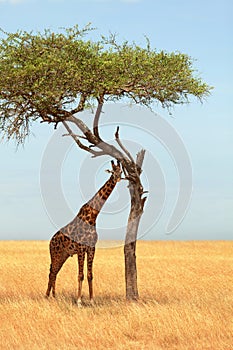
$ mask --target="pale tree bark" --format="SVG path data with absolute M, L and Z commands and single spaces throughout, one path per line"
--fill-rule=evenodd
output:
M 139 225 L 143 211 L 144 206 L 146 198 L 141 196 L 144 194 L 142 185 L 140 180 L 140 176 L 142 164 L 144 158 L 145 152 L 143 149 L 137 156 L 136 166 L 138 170 L 136 174 L 136 181 L 129 181 L 129 190 L 131 198 L 131 207 L 130 211 L 125 239 L 124 251 L 125 261 L 125 274 L 126 296 L 127 300 L 138 300 L 139 296 L 137 284 L 137 276 L 136 253 L 136 246 L 138 230 Z

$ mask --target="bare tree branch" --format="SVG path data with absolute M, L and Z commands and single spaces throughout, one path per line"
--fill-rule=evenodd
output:
M 122 143 L 119 137 L 119 126 L 118 126 L 116 131 L 115 136 L 116 141 L 120 147 L 127 156 L 131 161 L 132 162 L 134 163 L 134 159 L 133 158 L 129 151 L 128 151 Z
M 67 130 L 69 134 L 74 140 L 79 147 L 84 150 L 92 154 L 92 157 L 96 157 L 100 156 L 105 155 L 105 152 L 101 151 L 95 151 L 91 148 L 83 144 L 79 139 L 80 138 L 79 136 L 74 134 L 68 125 L 64 120 L 62 123 L 64 123 L 63 124 Z
M 65 120 L 74 123 L 82 132 L 85 136 L 88 141 L 91 145 L 90 147 L 94 146 L 99 148 L 100 149 L 105 153 L 103 154 L 109 155 L 114 158 L 118 160 L 126 160 L 123 154 L 117 148 L 112 145 L 108 144 L 108 143 L 98 139 L 87 126 L 83 121 L 73 116 L 71 116 Z
M 73 116 L 69 116 L 66 120 L 67 121 L 69 121 L 75 124 L 82 132 L 86 137 L 89 142 L 94 145 L 98 145 L 99 141 L 98 139 L 91 131 L 83 121 Z
M 123 167 L 124 171 L 128 173 L 126 176 L 129 180 L 133 182 L 137 181 L 138 174 L 137 167 L 135 162 L 131 155 L 131 159 L 126 157 L 122 152 L 113 145 L 109 144 L 106 142 L 99 139 L 88 127 L 83 121 L 71 115 L 66 118 L 66 122 L 68 121 L 74 123 L 81 131 L 86 138 L 90 145 L 89 147 L 81 144 L 79 138 L 75 137 L 74 139 L 77 144 L 79 143 L 79 147 L 80 147 L 90 152 L 91 147 L 95 147 L 99 148 L 102 152 L 93 151 L 92 149 L 92 154 L 96 156 L 103 155 L 108 155 L 120 161 Z M 136 177 L 134 176 L 136 171 Z M 72 134 L 72 129 L 71 132 Z
M 85 136 L 79 135 L 73 133 L 73 134 L 75 137 L 80 139 L 81 138 L 87 140 L 87 138 Z M 64 134 L 62 135 L 63 137 L 66 136 L 71 136 L 71 135 L 69 132 L 68 134 Z M 88 146 L 91 147 L 95 147 L 93 146 Z
M 140 170 L 141 173 L 142 164 L 144 160 L 145 154 L 146 151 L 143 149 L 137 154 L 136 160 L 136 164 L 137 166 Z
M 93 123 L 93 132 L 96 137 L 101 141 L 103 140 L 100 138 L 99 131 L 99 121 L 102 109 L 103 103 L 103 97 L 101 97 L 100 99 L 99 97 L 98 105 L 95 115 Z
M 82 94 L 80 98 L 80 99 L 79 103 L 77 107 L 71 111 L 71 114 L 75 114 L 84 110 L 86 99 L 86 95 L 84 94 Z

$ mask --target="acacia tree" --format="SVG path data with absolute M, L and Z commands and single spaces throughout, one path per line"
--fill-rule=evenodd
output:
M 192 59 L 185 54 L 171 52 L 157 51 L 151 48 L 148 40 L 145 48 L 126 42 L 118 44 L 114 35 L 107 38 L 102 37 L 100 41 L 94 42 L 84 36 L 92 29 L 88 26 L 81 30 L 76 26 L 57 33 L 46 30 L 42 33 L 25 32 L 7 33 L 2 30 L 2 38 L 0 42 L 0 127 L 6 140 L 15 139 L 18 144 L 23 143 L 30 132 L 30 127 L 33 122 L 39 121 L 49 123 L 54 123 L 55 128 L 61 123 L 79 147 L 88 152 L 94 157 L 108 155 L 120 161 L 126 178 L 129 182 L 129 189 L 131 200 L 131 205 L 125 239 L 124 251 L 125 261 L 126 297 L 130 300 L 138 300 L 136 257 L 135 253 L 138 227 L 143 210 L 146 198 L 140 178 L 145 151 L 141 150 L 137 155 L 135 159 L 121 141 L 118 127 L 115 134 L 117 146 L 111 144 L 102 139 L 99 128 L 99 122 L 103 105 L 108 101 L 116 102 L 127 99 L 134 103 L 152 108 L 154 102 L 158 102 L 164 107 L 168 108 L 175 104 L 188 103 L 191 94 L 201 100 L 209 94 L 211 88 L 195 75 Z M 95 106 L 92 129 L 88 127 L 79 116 L 79 113 L 91 106 Z

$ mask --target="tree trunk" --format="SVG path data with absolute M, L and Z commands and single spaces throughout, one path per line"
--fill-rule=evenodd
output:
M 125 277 L 126 295 L 126 299 L 129 300 L 138 300 L 139 297 L 137 285 L 137 275 L 136 256 L 135 252 L 136 250 L 136 241 L 128 244 L 125 244 L 124 248 L 125 262 Z
M 129 216 L 127 228 L 124 248 L 125 266 L 125 273 L 126 295 L 126 299 L 129 300 L 134 301 L 138 300 L 139 296 L 137 284 L 137 277 L 136 254 L 136 246 L 138 229 L 143 210 L 144 205 L 146 197 L 142 198 L 143 192 L 143 188 L 140 181 L 140 175 L 138 174 L 135 181 L 129 181 L 129 188 L 131 199 L 131 208 Z M 140 164 L 137 161 L 137 165 L 140 165 L 140 170 L 144 156 L 144 152 Z

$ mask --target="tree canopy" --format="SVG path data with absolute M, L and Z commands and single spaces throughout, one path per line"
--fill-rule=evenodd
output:
M 85 36 L 92 30 L 89 25 L 82 30 L 75 26 L 72 28 L 64 29 L 57 33 L 47 30 L 41 33 L 18 31 L 14 33 L 7 33 L 2 30 L 2 37 L 0 41 L 0 127 L 7 139 L 15 139 L 20 144 L 30 132 L 30 123 L 38 119 L 45 121 L 57 123 L 66 120 L 69 116 L 74 115 L 96 101 L 100 102 L 128 99 L 135 103 L 150 107 L 155 102 L 161 103 L 162 107 L 169 107 L 175 104 L 188 103 L 191 94 L 201 100 L 210 92 L 211 88 L 198 77 L 193 67 L 193 60 L 184 53 L 159 51 L 152 49 L 148 39 L 144 48 L 126 41 L 119 45 L 114 35 L 107 38 L 103 37 L 98 41 L 92 41 Z

